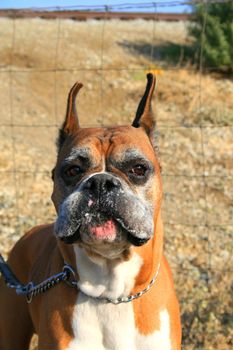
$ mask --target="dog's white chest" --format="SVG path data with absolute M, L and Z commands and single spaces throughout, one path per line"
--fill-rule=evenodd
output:
M 171 350 L 170 339 L 170 327 L 169 316 L 167 310 L 160 311 L 160 329 L 147 336 L 140 335 L 135 324 L 135 319 L 133 306 L 132 302 L 124 303 L 116 305 L 104 302 L 94 299 L 96 297 L 107 297 L 115 299 L 120 296 L 129 294 L 134 284 L 134 280 L 140 269 L 142 262 L 140 257 L 135 252 L 132 256 L 130 260 L 109 267 L 105 264 L 100 262 L 98 264 L 94 262 L 86 255 L 82 249 L 76 247 L 75 252 L 80 281 L 79 279 L 79 288 L 82 292 L 79 293 L 73 313 L 72 324 L 74 338 L 69 345 L 68 350 L 150 350 Z
M 71 342 L 67 350 L 125 350 L 171 350 L 169 318 L 167 311 L 165 310 L 160 313 L 160 329 L 147 336 L 140 335 L 135 326 L 133 307 L 131 303 L 115 305 L 111 304 L 105 304 L 91 299 L 80 292 L 74 311 L 72 324 L 75 337 Z
M 114 350 L 120 349 L 124 350 L 135 349 L 134 342 L 135 332 L 132 305 L 128 304 L 115 305 L 102 303 L 98 301 L 92 300 L 81 293 L 80 292 L 75 308 L 73 316 L 73 321 L 72 323 L 75 336 L 68 349 L 73 350 L 75 349 L 86 350 L 90 349 L 101 350 L 109 349 Z

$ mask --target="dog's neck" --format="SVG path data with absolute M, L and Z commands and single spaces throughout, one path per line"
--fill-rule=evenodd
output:
M 88 255 L 84 248 L 77 247 L 74 247 L 77 270 L 79 277 L 78 285 L 80 290 L 85 294 L 94 297 L 105 297 L 113 299 L 120 297 L 127 296 L 133 288 L 135 282 L 135 278 L 138 274 L 143 263 L 142 258 L 136 253 L 132 251 L 129 259 L 108 259 L 99 257 L 95 257 Z
M 162 251 L 163 229 L 160 213 L 157 219 L 154 237 L 142 247 L 131 247 L 129 251 L 116 258 L 110 259 L 94 254 L 83 247 L 75 244 L 71 246 L 58 242 L 63 259 L 76 269 L 77 274 L 78 286 L 83 293 L 92 297 L 104 297 L 114 299 L 127 296 L 132 293 L 137 293 L 144 289 L 150 282 L 157 270 L 162 257 Z

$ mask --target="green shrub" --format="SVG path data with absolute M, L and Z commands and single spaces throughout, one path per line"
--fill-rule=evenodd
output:
M 194 40 L 194 48 L 198 53 L 200 62 L 201 45 L 203 44 L 202 55 L 203 53 L 203 67 L 208 67 L 233 71 L 233 2 L 228 3 L 212 4 L 205 5 L 203 4 L 194 6 L 193 24 L 190 28 L 190 33 Z M 204 33 L 203 31 L 204 22 L 205 24 Z

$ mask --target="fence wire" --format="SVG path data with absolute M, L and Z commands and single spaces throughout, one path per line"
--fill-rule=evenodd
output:
M 14 131 L 15 127 L 26 128 L 53 128 L 57 129 L 60 125 L 57 119 L 58 113 L 57 98 L 57 87 L 58 85 L 57 72 L 74 72 L 86 70 L 95 71 L 100 71 L 100 86 L 101 114 L 103 116 L 103 75 L 108 71 L 124 70 L 129 71 L 140 71 L 148 69 L 153 71 L 158 67 L 153 64 L 154 45 L 151 45 L 151 62 L 149 66 L 134 68 L 105 68 L 103 64 L 104 60 L 104 40 L 106 28 L 106 22 L 109 12 L 113 10 L 126 9 L 145 9 L 152 8 L 155 14 L 159 7 L 176 6 L 204 3 L 205 5 L 204 19 L 202 28 L 201 47 L 199 75 L 199 108 L 202 109 L 202 93 L 203 89 L 202 85 L 203 67 L 203 50 L 205 34 L 205 29 L 208 3 L 220 3 L 229 2 L 226 0 L 216 1 L 209 1 L 201 0 L 199 1 L 169 1 L 165 2 L 155 1 L 152 3 L 128 3 L 108 6 L 104 5 L 92 6 L 64 6 L 32 8 L 37 10 L 70 9 L 80 9 L 84 8 L 90 10 L 105 10 L 105 15 L 102 22 L 103 22 L 101 34 L 101 65 L 97 68 L 86 68 L 82 67 L 68 68 L 59 68 L 57 64 L 58 60 L 59 44 L 61 37 L 61 20 L 58 16 L 57 21 L 55 59 L 54 68 L 50 69 L 37 68 L 29 69 L 16 69 L 12 68 L 15 48 L 16 36 L 16 19 L 12 19 L 13 32 L 12 32 L 11 55 L 11 61 L 10 68 L 5 69 L 1 68 L 0 73 L 9 73 L 10 117 L 10 123 L 0 123 L 0 127 L 10 127 L 12 136 L 12 148 L 13 170 L 7 171 L 0 169 L 0 172 L 14 173 L 30 173 L 30 171 L 21 171 L 16 169 L 15 154 L 15 140 Z M 33 72 L 44 73 L 54 73 L 54 123 L 44 124 L 29 124 L 19 123 L 14 118 L 14 107 L 13 109 L 14 92 L 12 86 L 12 77 L 20 73 L 29 74 Z M 207 175 L 205 168 L 205 161 L 204 140 L 203 129 L 208 128 L 228 128 L 228 126 L 222 125 L 205 125 L 203 122 L 203 116 L 199 125 L 167 125 L 160 124 L 160 128 L 179 128 L 200 129 L 201 135 L 201 141 L 203 164 L 203 175 L 202 176 L 204 183 L 207 177 L 216 177 L 216 175 Z M 153 20 L 152 42 L 154 42 L 157 21 Z M 196 175 L 163 174 L 166 176 L 181 176 L 193 178 Z M 16 178 L 14 178 L 16 199 L 18 191 Z M 206 211 L 205 226 L 208 226 L 207 209 L 207 201 L 206 203 Z M 232 178 L 232 175 L 220 175 L 217 177 L 226 178 Z M 178 67 L 166 67 L 167 70 L 172 69 L 176 70 Z M 193 67 L 188 67 L 189 72 L 196 69 Z M 204 188 L 206 202 L 206 182 Z M 41 171 L 40 173 L 48 174 L 48 171 Z M 207 67 L 207 70 L 211 69 L 211 67 Z M 100 120 L 103 124 L 103 119 Z M 36 173 L 32 171 L 31 173 Z

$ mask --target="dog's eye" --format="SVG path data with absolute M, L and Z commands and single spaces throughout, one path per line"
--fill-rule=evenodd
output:
M 65 170 L 65 174 L 68 178 L 72 178 L 78 176 L 81 172 L 81 168 L 79 166 L 75 165 L 76 166 L 72 166 L 68 168 Z
M 137 164 L 131 168 L 129 172 L 130 174 L 135 176 L 137 177 L 141 177 L 145 176 L 147 169 L 147 167 L 141 164 Z

